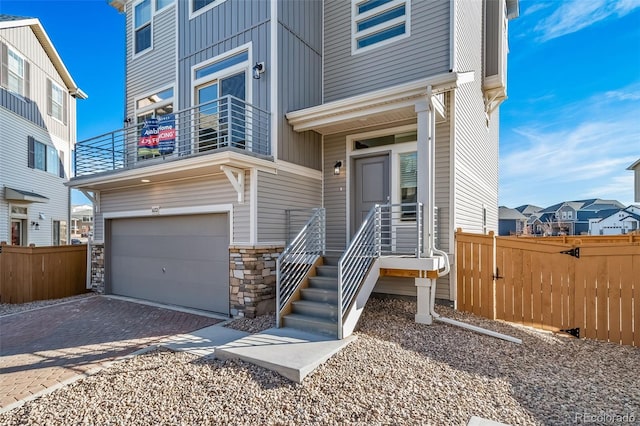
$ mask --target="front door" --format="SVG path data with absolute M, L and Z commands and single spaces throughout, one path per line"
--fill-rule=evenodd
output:
M 389 203 L 390 187 L 389 153 L 385 154 L 354 159 L 353 190 L 354 188 L 353 204 L 350 235 L 353 236 L 373 206 L 377 204 L 385 204 Z

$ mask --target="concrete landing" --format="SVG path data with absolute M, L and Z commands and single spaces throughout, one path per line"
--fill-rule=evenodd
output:
M 215 353 L 216 358 L 223 359 L 239 359 L 275 371 L 294 382 L 301 383 L 304 378 L 332 356 L 354 340 L 357 336 L 351 336 L 342 340 L 336 340 L 319 335 L 288 328 L 272 328 L 257 334 L 252 334 L 216 348 Z
M 215 355 L 217 347 L 221 347 L 239 339 L 245 338 L 249 333 L 232 329 L 217 325 L 213 325 L 187 334 L 181 334 L 172 336 L 161 342 L 161 346 L 176 351 L 183 351 L 204 357 Z
M 490 420 L 475 416 L 472 416 L 468 423 L 467 422 L 467 426 L 511 426 L 506 424 Z

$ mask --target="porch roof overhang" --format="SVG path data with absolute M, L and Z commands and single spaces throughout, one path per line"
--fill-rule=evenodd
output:
M 231 150 L 194 156 L 173 161 L 161 161 L 151 165 L 123 170 L 122 169 L 91 175 L 73 178 L 65 184 L 72 188 L 87 191 L 96 191 L 118 189 L 148 184 L 142 180 L 148 180 L 152 183 L 157 183 L 206 176 L 215 174 L 226 173 L 225 169 L 234 171 L 254 168 L 271 173 L 276 173 L 277 166 L 272 160 L 253 156 Z
M 474 71 L 468 72 L 451 72 L 439 74 L 431 77 L 343 99 L 296 111 L 289 112 L 285 115 L 295 131 L 300 132 L 311 130 L 321 134 L 333 134 L 371 126 L 382 125 L 409 119 L 416 118 L 415 106 L 417 101 L 426 98 L 430 86 L 436 111 L 442 118 L 446 109 L 442 101 L 438 96 L 474 79 Z
M 5 193 L 4 195 L 5 199 L 14 201 L 35 202 L 48 202 L 49 198 L 39 194 L 32 192 L 20 190 L 8 187 L 5 186 Z

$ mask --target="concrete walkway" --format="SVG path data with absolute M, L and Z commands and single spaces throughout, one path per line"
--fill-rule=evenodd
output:
M 4 411 L 20 403 L 65 384 L 80 376 L 92 373 L 106 363 L 139 350 L 173 335 L 185 333 L 218 323 L 220 319 L 151 306 L 100 296 L 96 296 L 0 317 L 0 411 Z
M 355 339 L 355 335 L 342 340 L 337 340 L 311 333 L 289 328 L 271 328 L 260 333 L 252 334 L 214 325 L 193 333 L 170 337 L 160 344 L 175 351 L 185 351 L 202 357 L 214 357 L 220 359 L 239 359 L 272 370 L 297 383 L 301 383 L 303 379 L 320 365 Z

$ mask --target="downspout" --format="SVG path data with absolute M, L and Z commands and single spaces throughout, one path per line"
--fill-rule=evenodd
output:
M 435 227 L 434 221 L 435 201 L 435 111 L 432 104 L 432 87 L 429 85 L 427 89 L 428 109 L 430 115 L 429 126 L 430 124 L 428 141 L 429 171 L 429 193 L 428 198 L 429 218 L 427 226 L 428 228 L 428 248 L 429 257 L 441 256 L 444 264 L 442 268 L 438 270 L 438 277 L 442 277 L 448 275 L 450 271 L 450 265 L 447 253 L 435 247 L 435 234 L 434 236 Z M 435 320 L 501 339 L 519 344 L 523 343 L 520 339 L 510 336 L 441 316 L 435 310 L 436 286 L 436 280 L 431 278 L 430 313 Z

